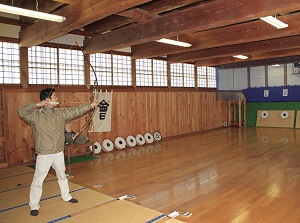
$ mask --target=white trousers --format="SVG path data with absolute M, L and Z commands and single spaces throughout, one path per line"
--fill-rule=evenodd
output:
M 55 170 L 61 192 L 61 196 L 64 201 L 69 201 L 72 197 L 69 192 L 69 188 L 68 181 L 65 174 L 65 167 L 64 156 L 63 152 L 61 152 L 54 154 L 42 155 L 38 155 L 36 161 L 35 171 L 32 184 L 30 190 L 30 201 L 29 203 L 31 210 L 39 210 L 40 206 L 39 204 L 42 194 L 43 188 L 43 184 L 44 180 L 48 174 L 51 166 Z

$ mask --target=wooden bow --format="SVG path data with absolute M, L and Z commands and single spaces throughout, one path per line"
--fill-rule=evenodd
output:
M 98 91 L 99 93 L 99 86 L 97 77 L 96 72 L 89 59 L 82 48 L 79 44 L 76 38 L 75 40 L 76 44 L 83 54 L 85 61 L 88 63 L 92 70 L 95 77 L 94 85 L 93 89 L 95 89 L 91 92 L 93 92 L 93 97 L 91 97 L 91 102 L 96 102 L 96 95 Z M 73 137 L 73 141 L 74 140 L 88 127 L 92 120 L 94 116 L 96 109 L 97 108 L 93 108 L 86 122 Z

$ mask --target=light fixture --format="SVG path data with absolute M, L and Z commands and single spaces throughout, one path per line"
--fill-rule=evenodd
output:
M 57 22 L 61 22 L 65 21 L 66 18 L 62 16 L 55 15 L 41 12 L 15 7 L 2 4 L 0 4 L 0 11 L 6 13 L 12 14 L 29 17 L 40 19 Z
M 288 26 L 289 25 L 285 23 L 272 16 L 269 16 L 265 17 L 261 17 L 260 19 L 274 26 L 278 29 L 287 28 Z
M 248 59 L 248 57 L 243 55 L 234 55 L 233 57 L 240 59 L 244 59 L 242 60 Z
M 159 42 L 169 44 L 178 46 L 187 47 L 191 47 L 192 45 L 188 43 L 183 42 L 176 40 L 169 39 L 163 38 L 159 40 L 156 41 Z

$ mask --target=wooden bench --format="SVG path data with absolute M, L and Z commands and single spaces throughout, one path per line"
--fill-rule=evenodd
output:
M 94 157 L 95 155 L 95 149 L 93 145 L 94 145 L 94 141 L 89 141 L 89 142 L 82 144 L 75 144 L 65 145 L 64 149 L 65 153 L 66 158 L 67 156 L 68 162 L 70 162 L 70 158 L 72 157 L 84 155 L 90 154 L 91 152 L 89 148 L 91 145 L 92 147 L 92 153 Z M 70 151 L 77 149 L 82 149 L 83 147 L 84 151 L 80 152 L 73 153 Z
M 83 155 L 87 155 L 91 153 L 92 151 L 93 156 L 95 156 L 95 149 L 93 145 L 94 145 L 94 141 L 89 141 L 89 142 L 82 144 L 73 144 L 65 145 L 64 148 L 64 154 L 67 158 L 69 163 L 70 162 L 71 157 L 81 156 Z M 32 148 L 31 148 L 34 161 L 36 161 L 36 157 L 37 155 L 33 146 Z M 78 149 L 82 149 L 83 147 L 84 151 L 73 153 L 72 154 L 72 150 Z M 91 152 L 89 148 L 91 146 L 92 146 L 92 150 Z

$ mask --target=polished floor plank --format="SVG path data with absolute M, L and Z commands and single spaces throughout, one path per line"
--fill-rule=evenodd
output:
M 182 212 L 189 211 L 193 213 L 190 218 L 178 218 L 189 223 L 208 222 L 228 222 L 233 223 L 240 222 L 286 222 L 291 223 L 300 221 L 300 162 L 300 130 L 279 128 L 224 128 L 201 133 L 196 133 L 162 140 L 161 142 L 119 150 L 115 150 L 109 153 L 100 152 L 97 160 L 68 165 L 66 171 L 75 177 L 69 181 L 114 197 L 118 197 L 127 194 L 134 195 L 138 198 L 132 202 L 167 214 L 175 210 Z M 104 186 L 94 189 L 93 185 L 99 183 Z

